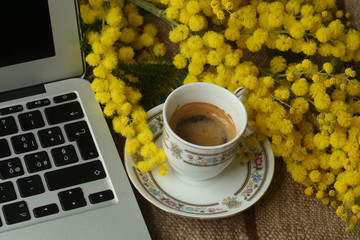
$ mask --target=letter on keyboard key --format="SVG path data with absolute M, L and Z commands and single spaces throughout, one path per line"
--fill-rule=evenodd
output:
M 57 148 L 52 149 L 51 152 L 56 166 L 61 166 L 66 165 L 77 162 L 79 161 L 74 147 L 71 145 L 66 145 L 68 146 L 64 146 Z
M 0 178 L 2 179 L 6 179 L 22 175 L 24 174 L 24 172 L 20 159 L 17 157 L 9 159 L 1 161 L 0 162 Z
M 27 197 L 43 193 L 45 191 L 44 188 L 42 181 L 39 175 L 34 175 L 27 177 L 18 179 L 17 182 L 17 186 L 18 184 L 19 191 L 22 197 Z
M 59 199 L 61 203 L 61 205 L 64 211 L 66 211 L 86 206 L 86 201 L 84 197 L 83 192 L 81 188 L 76 188 L 72 189 L 60 192 L 58 194 Z
M 1 118 L 0 119 L 0 136 L 11 135 L 9 134 L 17 133 L 18 131 L 14 117 L 10 116 L 9 117 Z
M 26 165 L 27 168 L 30 173 L 36 172 L 44 170 L 51 168 L 51 163 L 47 154 L 45 151 L 41 151 L 43 152 L 39 152 L 31 154 L 25 155 L 24 158 Z
M 61 103 L 67 101 L 73 100 L 77 98 L 77 95 L 73 92 L 65 94 L 58 96 L 54 97 L 53 100 L 56 103 Z
M 38 131 L 38 135 L 40 139 L 41 145 L 44 147 L 48 147 L 58 145 L 64 143 L 65 141 L 62 134 L 61 129 L 58 127 L 54 127 L 50 128 Z
M 92 159 L 93 158 L 98 157 L 98 153 L 91 134 L 87 124 L 85 121 L 79 121 L 81 122 L 77 122 L 65 125 L 66 134 L 67 134 L 69 140 L 72 141 L 76 141 L 80 151 L 81 155 L 84 160 Z
M 50 204 L 38 207 L 33 209 L 34 216 L 37 218 L 38 218 L 42 217 L 47 216 L 58 213 L 59 211 L 59 210 L 58 206 L 54 203 L 52 204 Z
M 77 185 L 84 183 L 101 179 L 106 177 L 105 171 L 100 160 L 97 160 L 86 163 L 69 167 L 56 170 L 45 173 L 45 177 L 49 190 L 55 190 Z
M 113 190 L 109 190 L 111 189 L 95 193 L 89 195 L 89 199 L 92 204 L 96 204 L 102 202 L 114 199 L 114 195 L 112 191 Z
M 18 118 L 22 129 L 24 131 L 38 128 L 42 127 L 46 124 L 44 122 L 41 114 L 40 111 L 33 111 L 27 113 L 19 114 Z
M 24 109 L 22 105 L 14 105 L 16 106 L 11 106 L 3 108 L 0 109 L 0 115 L 5 115 L 9 114 L 23 111 L 23 109 Z
M 11 224 L 13 224 L 25 221 L 30 220 L 30 214 L 27 205 L 25 201 L 22 201 L 18 202 L 6 205 L 3 206 L 3 211 L 6 223 L 10 225 Z
M 41 99 L 34 101 L 28 102 L 26 105 L 26 106 L 28 109 L 32 109 L 41 107 L 45 106 L 50 105 L 50 100 L 46 98 L 45 99 Z
M 11 140 L 12 143 L 14 148 L 15 153 L 22 153 L 32 151 L 37 149 L 38 147 L 33 133 L 26 133 L 28 134 L 24 134 L 12 137 Z

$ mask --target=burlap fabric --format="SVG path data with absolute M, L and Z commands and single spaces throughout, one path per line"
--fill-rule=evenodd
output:
M 335 213 L 335 209 L 324 205 L 318 200 L 313 197 L 308 197 L 303 193 L 304 189 L 302 185 L 295 183 L 287 172 L 284 162 L 280 159 L 276 159 L 274 178 L 267 192 L 254 206 L 247 210 L 234 216 L 222 219 L 210 220 L 204 220 L 187 218 L 175 215 L 164 211 L 156 207 L 146 200 L 135 190 L 140 206 L 152 238 L 156 240 L 189 239 L 222 239 L 292 239 L 296 240 L 305 239 L 322 239 L 331 240 L 360 239 L 360 226 L 350 234 L 345 233 L 345 225 Z M 338 5 L 342 8 L 344 8 L 352 14 L 352 23 L 356 26 L 360 26 L 360 0 L 352 0 L 346 1 L 338 0 Z M 163 22 L 159 19 L 152 17 L 146 20 L 154 23 L 158 26 L 160 37 L 168 46 L 171 55 L 177 52 L 177 46 L 172 44 L 167 40 L 170 27 L 167 23 Z M 122 153 L 123 140 L 117 139 L 120 152 Z

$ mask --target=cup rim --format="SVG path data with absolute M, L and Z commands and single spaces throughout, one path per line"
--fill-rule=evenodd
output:
M 245 115 L 247 122 L 247 113 L 245 108 L 242 102 L 236 95 L 225 88 L 222 87 L 218 85 L 212 83 L 202 82 L 193 82 L 195 83 L 190 83 L 179 87 L 172 91 L 166 99 L 163 106 L 163 119 L 164 123 L 167 127 L 168 131 L 170 131 L 173 136 L 183 144 L 186 145 L 191 146 L 189 147 L 205 150 L 215 150 L 226 147 L 231 145 L 235 142 L 238 141 L 245 130 L 247 125 L 248 124 L 244 124 L 242 128 L 240 129 L 239 130 L 235 137 L 229 141 L 220 145 L 208 146 L 206 146 L 194 144 L 183 139 L 176 134 L 171 128 L 167 120 L 166 113 L 166 108 L 168 101 L 169 98 L 177 92 L 178 92 L 180 88 L 190 87 L 190 85 L 194 87 L 193 85 L 206 85 L 214 87 L 219 88 L 219 90 L 231 95 L 240 102 L 240 107 L 243 111 Z

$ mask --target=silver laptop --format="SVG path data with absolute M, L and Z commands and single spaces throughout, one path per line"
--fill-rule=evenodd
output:
M 48 0 L 26 1 L 2 0 L 0 4 L 0 27 L 1 31 L 0 44 L 0 239 L 22 240 L 75 239 L 79 240 L 106 239 L 151 239 L 108 127 L 88 81 L 80 78 L 84 70 L 79 41 L 79 19 L 77 2 L 73 0 Z

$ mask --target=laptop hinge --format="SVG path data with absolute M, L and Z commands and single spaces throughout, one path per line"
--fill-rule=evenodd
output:
M 39 84 L 41 85 L 37 85 L 19 89 L 9 91 L 1 93 L 0 96 L 0 102 L 3 102 L 21 98 L 35 95 L 44 93 L 46 92 L 45 88 L 43 84 Z

